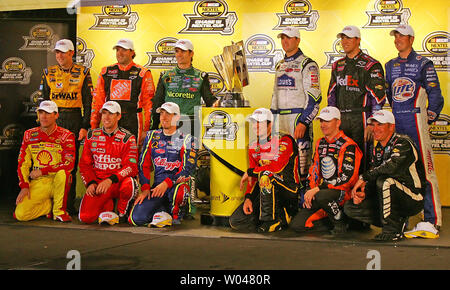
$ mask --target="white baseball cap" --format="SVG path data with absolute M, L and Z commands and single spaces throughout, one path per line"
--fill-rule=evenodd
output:
M 59 50 L 57 51 L 66 52 L 71 50 L 74 51 L 74 46 L 71 40 L 67 39 L 62 39 L 57 41 L 53 50 L 54 51 Z
M 105 222 L 111 225 L 113 225 L 119 223 L 119 217 L 116 213 L 109 211 L 107 212 L 103 212 L 99 215 L 98 219 L 98 223 L 100 224 Z
M 172 224 L 172 216 L 166 212 L 162 211 L 163 212 L 158 212 L 153 215 L 153 217 L 152 222 L 148 225 L 151 226 L 152 226 L 160 228 L 167 226 L 171 226 Z
M 155 110 L 157 111 L 155 112 L 160 113 L 163 108 L 166 112 L 172 114 L 180 115 L 180 109 L 178 105 L 176 103 L 172 102 L 166 102 L 160 107 Z
M 385 110 L 380 110 L 373 113 L 373 114 L 367 121 L 368 124 L 371 124 L 374 119 L 380 123 L 384 124 L 386 123 L 395 124 L 395 119 L 393 114 L 392 113 L 392 112 Z
M 273 116 L 272 112 L 268 109 L 264 108 L 257 108 L 248 118 L 248 120 L 253 121 L 259 122 L 268 121 L 272 122 L 273 120 Z
M 174 48 L 178 48 L 177 47 L 183 50 L 189 50 L 193 51 L 194 49 L 193 45 L 191 41 L 187 39 L 180 39 L 174 44 Z
M 360 32 L 359 28 L 355 26 L 349 25 L 350 26 L 345 26 L 340 33 L 338 33 L 336 37 L 339 38 L 343 35 L 346 35 L 347 37 L 354 38 L 354 37 L 361 38 Z
M 48 112 L 46 113 L 51 113 L 55 112 L 58 113 L 58 107 L 56 103 L 52 101 L 48 100 L 44 100 L 46 101 L 42 101 L 39 106 L 36 110 L 37 111 L 42 110 Z
M 407 35 L 414 36 L 414 31 L 410 25 L 401 24 L 396 28 L 390 31 L 390 35 L 393 36 L 394 36 L 395 32 L 398 32 L 403 35 Z
M 119 39 L 117 43 L 114 45 L 113 49 L 116 49 L 117 46 L 121 47 L 125 49 L 129 49 L 134 50 L 134 45 L 132 40 L 125 38 L 121 38 L 123 39 Z
M 300 38 L 300 35 L 299 28 L 293 27 L 286 27 L 282 30 L 283 31 L 276 36 L 280 39 L 283 34 L 291 38 L 294 37 Z
M 119 104 L 117 102 L 113 101 L 109 101 L 104 103 L 100 111 L 100 112 L 104 109 L 108 110 L 111 113 L 117 113 L 121 114 L 121 108 Z
M 321 110 L 319 115 L 315 118 L 320 119 L 325 121 L 329 121 L 333 119 L 337 119 L 340 120 L 341 118 L 341 114 L 338 108 L 336 107 L 331 106 L 327 106 Z

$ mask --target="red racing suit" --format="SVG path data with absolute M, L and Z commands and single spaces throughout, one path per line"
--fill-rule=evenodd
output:
M 101 115 L 100 111 L 103 105 L 107 101 L 115 101 L 119 103 L 121 107 L 122 115 L 119 125 L 133 133 L 138 141 L 143 132 L 150 130 L 152 104 L 152 100 L 154 95 L 155 89 L 151 71 L 144 67 L 131 62 L 128 66 L 124 67 L 117 63 L 113 65 L 103 68 L 97 81 L 97 84 L 92 103 L 91 124 L 91 128 L 98 128 L 101 120 Z
M 67 194 L 71 183 L 70 173 L 74 167 L 75 157 L 75 135 L 68 130 L 58 126 L 57 125 L 53 132 L 49 134 L 42 131 L 40 127 L 36 127 L 28 130 L 24 133 L 23 141 L 20 150 L 18 161 L 18 175 L 20 188 L 30 188 L 31 195 L 31 199 L 25 198 L 23 202 L 19 204 L 16 210 L 16 218 L 23 220 L 30 220 L 49 213 L 52 208 L 51 206 L 40 206 L 46 203 L 52 205 L 48 201 L 53 198 L 53 215 L 56 216 L 64 214 L 66 209 Z M 43 175 L 35 180 L 30 180 L 29 175 L 31 170 L 40 169 Z M 50 186 L 54 183 L 58 183 L 60 186 Z
M 135 137 L 128 131 L 119 126 L 113 133 L 109 134 L 100 128 L 89 130 L 84 146 L 82 155 L 79 164 L 81 177 L 86 187 L 94 183 L 99 183 L 107 178 L 111 179 L 113 183 L 107 193 L 91 197 L 85 194 L 81 203 L 79 217 L 81 222 L 93 223 L 103 211 L 112 211 L 114 207 L 112 198 L 119 198 L 118 207 L 119 215 L 125 215 L 130 201 L 134 196 L 137 189 L 134 178 L 138 173 L 138 150 Z
M 259 219 L 262 221 L 276 220 L 282 213 L 284 207 L 290 216 L 294 215 L 298 208 L 298 197 L 300 185 L 300 181 L 298 161 L 298 149 L 295 141 L 292 136 L 279 134 L 273 136 L 264 143 L 257 141 L 249 146 L 249 167 L 246 173 L 251 177 L 248 182 L 245 198 L 249 198 L 253 200 L 259 195 L 261 209 Z

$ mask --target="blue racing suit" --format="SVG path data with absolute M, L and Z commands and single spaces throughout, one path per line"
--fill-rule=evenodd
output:
M 424 203 L 424 220 L 436 225 L 440 226 L 442 222 L 441 205 L 439 195 L 438 182 L 434 166 L 432 146 L 428 131 L 429 125 L 437 119 L 443 107 L 444 101 L 441 91 L 438 77 L 433 64 L 429 59 L 418 54 L 413 50 L 406 59 L 398 57 L 391 60 L 385 65 L 387 86 L 387 98 L 392 108 L 396 123 L 396 130 L 398 133 L 405 134 L 411 137 L 419 149 L 420 153 L 425 169 L 427 183 Z
M 173 219 L 180 219 L 180 208 L 189 204 L 189 194 L 190 190 L 188 179 L 194 174 L 197 154 L 194 144 L 194 138 L 190 135 L 185 135 L 178 130 L 172 135 L 165 135 L 162 129 L 147 131 L 147 133 L 139 159 L 139 179 L 142 191 L 153 188 L 163 182 L 167 182 L 168 188 L 162 198 L 152 197 L 143 201 L 142 204 L 136 204 L 131 212 L 129 222 L 135 225 L 144 225 L 151 222 L 154 214 L 161 211 L 165 211 L 172 214 Z M 154 183 L 150 186 L 151 172 L 154 172 Z

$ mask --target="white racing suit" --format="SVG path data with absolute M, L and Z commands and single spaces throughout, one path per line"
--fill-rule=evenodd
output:
M 322 98 L 320 88 L 320 76 L 319 68 L 316 62 L 304 55 L 300 49 L 297 53 L 290 57 L 286 57 L 277 64 L 274 89 L 272 97 L 271 110 L 274 115 L 275 119 L 273 126 L 276 131 L 284 132 L 294 136 L 294 132 L 297 124 L 302 123 L 307 128 L 303 138 L 296 139 L 299 150 L 299 167 L 300 177 L 303 182 L 305 181 L 308 173 L 308 169 L 311 162 L 312 156 L 313 129 L 311 124 L 319 110 L 320 103 Z

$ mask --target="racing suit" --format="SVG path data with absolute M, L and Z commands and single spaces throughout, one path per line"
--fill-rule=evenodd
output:
M 79 220 L 85 223 L 91 223 L 97 220 L 101 213 L 107 211 L 113 211 L 114 207 L 113 199 L 118 198 L 117 209 L 120 217 L 124 217 L 127 212 L 130 202 L 137 191 L 137 184 L 134 178 L 138 173 L 137 161 L 138 159 L 138 150 L 135 137 L 130 132 L 125 129 L 118 127 L 115 131 L 108 135 L 102 128 L 89 129 L 80 160 L 80 173 L 86 188 L 93 183 L 97 184 L 108 178 L 112 180 L 112 184 L 106 193 L 98 195 L 92 196 L 85 194 L 80 205 Z
M 286 57 L 277 64 L 276 71 L 274 89 L 272 97 L 271 110 L 275 118 L 275 124 L 279 126 L 278 130 L 289 134 L 293 137 L 296 126 L 301 123 L 307 127 L 304 136 L 296 140 L 299 148 L 299 155 L 300 175 L 302 182 L 306 179 L 312 156 L 313 128 L 311 124 L 318 112 L 322 97 L 320 89 L 319 70 L 317 63 L 304 55 L 300 49 L 292 56 Z
M 312 223 L 328 215 L 333 223 L 343 220 L 342 207 L 345 201 L 351 199 L 351 190 L 358 179 L 358 174 L 362 156 L 362 152 L 354 141 L 345 135 L 342 129 L 337 135 L 330 140 L 324 137 L 317 141 L 312 165 L 309 170 L 307 190 L 317 187 L 320 189 L 314 197 L 311 208 L 302 208 L 299 213 L 292 221 L 291 226 L 295 231 L 302 231 L 315 225 Z
M 98 128 L 101 120 L 101 108 L 106 101 L 117 101 L 121 107 L 122 117 L 119 121 L 120 126 L 130 131 L 137 138 L 138 142 L 143 134 L 150 129 L 152 104 L 152 100 L 154 95 L 154 85 L 151 71 L 141 66 L 131 62 L 128 66 L 124 67 L 117 63 L 113 65 L 103 68 L 97 81 L 97 85 L 92 104 L 91 125 L 92 128 Z
M 352 202 L 345 203 L 344 208 L 345 214 L 355 219 L 378 226 L 383 227 L 383 232 L 392 233 L 398 233 L 403 231 L 404 224 L 409 216 L 413 216 L 423 210 L 423 196 L 425 192 L 425 186 L 426 182 L 423 164 L 416 148 L 411 138 L 405 135 L 394 133 L 384 148 L 379 141 L 372 149 L 370 163 L 370 169 L 362 174 L 359 178 L 367 182 L 365 186 L 365 198 L 361 203 L 356 205 Z
M 341 112 L 341 128 L 347 136 L 356 142 L 363 153 L 363 159 L 360 171 L 364 170 L 368 165 L 368 149 L 364 139 L 364 133 L 366 126 L 367 119 L 371 116 L 373 112 L 381 109 L 386 101 L 384 73 L 382 65 L 376 60 L 361 51 L 353 58 L 345 57 L 333 62 L 330 82 L 328 92 L 328 106 L 333 106 L 338 108 Z
M 51 66 L 45 69 L 42 76 L 40 87 L 40 91 L 44 100 L 52 100 L 57 104 L 58 108 L 59 116 L 57 120 L 58 125 L 71 131 L 75 135 L 76 155 L 74 167 L 72 174 L 72 183 L 67 202 L 68 211 L 75 211 L 74 207 L 74 203 L 76 196 L 76 182 L 77 178 L 76 173 L 78 165 L 80 141 L 78 141 L 79 130 L 83 128 L 88 130 L 90 126 L 91 107 L 92 99 L 92 93 L 93 87 L 89 68 L 74 63 L 70 70 L 64 70 L 58 65 Z
M 229 221 L 232 228 L 240 230 L 253 230 L 261 224 L 267 222 L 271 225 L 269 229 L 262 229 L 265 231 L 272 231 L 277 227 L 282 227 L 287 226 L 292 216 L 296 214 L 298 209 L 299 189 L 301 185 L 300 181 L 298 161 L 298 149 L 295 141 L 291 135 L 278 134 L 271 136 L 270 140 L 258 140 L 249 146 L 249 167 L 247 172 L 249 179 L 244 197 L 252 201 L 253 213 L 247 216 L 243 211 L 243 203 L 232 214 Z
M 386 78 L 388 86 L 387 97 L 392 108 L 396 121 L 396 132 L 410 136 L 415 143 L 419 150 L 422 161 L 426 167 L 425 171 L 427 180 L 424 210 L 424 216 L 425 220 L 433 224 L 440 226 L 442 222 L 442 216 L 437 177 L 435 171 L 432 148 L 428 130 L 428 125 L 435 121 L 438 117 L 443 107 L 444 99 L 442 95 L 438 78 L 432 61 L 418 54 L 413 50 L 406 59 L 398 57 L 389 61 L 385 66 L 386 70 Z
M 194 146 L 194 138 L 190 135 L 184 135 L 181 131 L 177 130 L 174 135 L 165 135 L 162 129 L 158 129 L 147 132 L 143 147 L 140 155 L 139 164 L 139 177 L 142 191 L 151 189 L 164 182 L 169 186 L 162 198 L 154 197 L 145 200 L 140 204 L 136 204 L 133 208 L 129 218 L 129 222 L 134 225 L 144 225 L 151 222 L 156 212 L 164 211 L 172 214 L 173 220 L 180 220 L 183 214 L 181 209 L 185 206 L 190 207 L 189 195 L 190 189 L 188 180 L 194 173 L 197 155 L 197 152 Z M 152 186 L 150 185 L 151 173 L 154 172 L 154 180 Z
M 152 129 L 158 129 L 160 121 L 159 115 L 156 111 L 164 102 L 173 102 L 179 105 L 181 114 L 181 120 L 186 122 L 181 129 L 184 134 L 190 134 L 195 137 L 196 133 L 200 134 L 199 128 L 194 127 L 195 106 L 201 106 L 202 99 L 208 108 L 217 100 L 212 93 L 209 80 L 207 73 L 199 70 L 191 66 L 189 69 L 181 69 L 176 67 L 161 74 L 155 94 L 152 115 Z
M 70 174 L 73 168 L 75 160 L 75 135 L 68 130 L 58 126 L 57 125 L 53 133 L 47 134 L 38 127 L 27 130 L 24 134 L 23 141 L 20 150 L 18 161 L 18 176 L 20 189 L 29 188 L 30 192 L 31 198 L 24 198 L 22 202 L 18 204 L 15 210 L 15 217 L 19 220 L 30 220 L 52 213 L 54 217 L 66 214 L 66 208 L 67 194 L 70 188 L 71 179 Z M 29 176 L 30 172 L 36 169 L 40 169 L 42 173 L 41 177 L 31 180 Z

